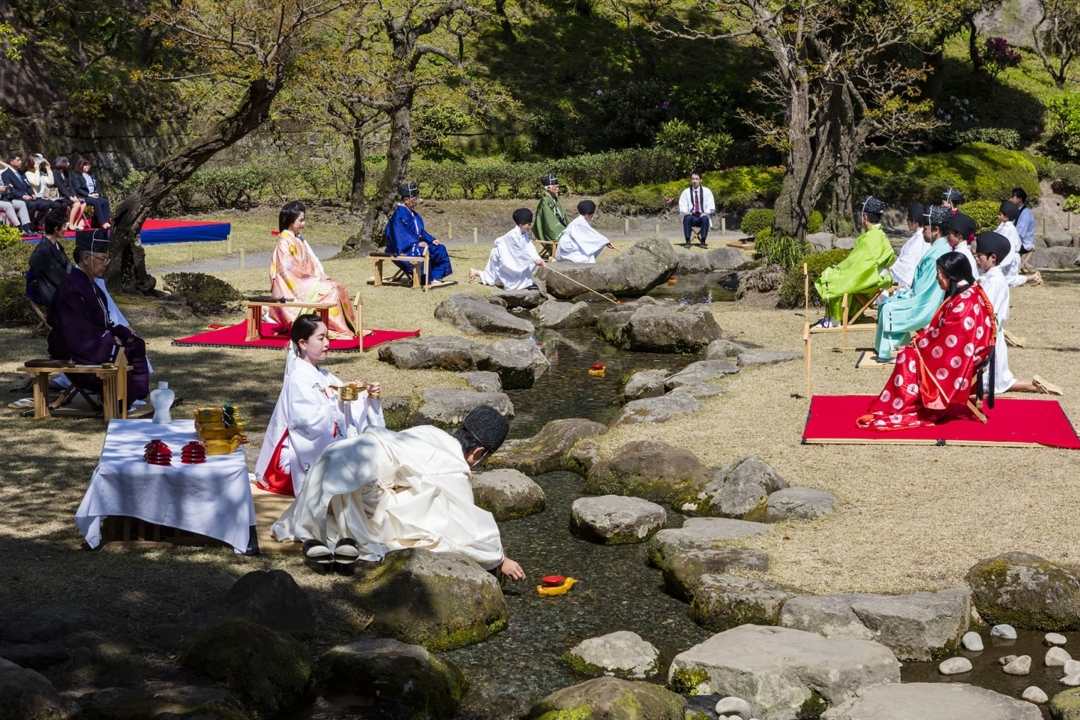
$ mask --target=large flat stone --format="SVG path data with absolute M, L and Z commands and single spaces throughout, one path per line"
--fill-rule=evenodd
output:
M 605 434 L 608 429 L 604 424 L 580 418 L 566 418 L 549 422 L 532 438 L 506 441 L 501 449 L 486 461 L 487 469 L 512 468 L 531 476 L 559 470 L 575 470 L 578 464 L 568 459 L 568 455 L 577 443 L 585 438 Z
M 780 614 L 779 625 L 819 633 L 826 637 L 845 637 L 874 640 L 888 646 L 900 660 L 928 661 L 958 647 L 960 639 L 967 630 L 970 616 L 970 594 L 967 587 L 934 592 L 922 592 L 904 595 L 846 594 L 795 598 L 786 603 Z
M 669 501 L 674 497 L 706 482 L 711 473 L 692 452 L 657 441 L 645 440 L 631 442 L 623 446 L 610 458 L 594 464 L 588 473 L 583 491 L 590 494 L 603 495 L 607 494 L 635 496 L 655 501 Z
M 456 371 L 474 370 L 476 366 L 475 354 L 480 346 L 471 340 L 457 336 L 435 336 L 423 338 L 409 338 L 388 343 L 380 347 L 378 354 L 380 361 L 387 362 L 401 369 L 427 369 L 431 368 Z
M 693 413 L 701 408 L 700 402 L 689 393 L 678 392 L 656 397 L 645 398 L 627 403 L 612 422 L 611 427 L 617 427 L 624 424 L 649 423 L 660 423 L 665 422 L 676 416 Z
M 650 305 L 639 306 L 628 319 L 620 337 L 613 343 L 617 346 L 636 351 L 668 353 L 696 353 L 704 349 L 713 341 L 721 337 L 722 332 L 713 315 L 711 306 L 704 304 L 686 306 Z
M 683 248 L 675 248 L 677 262 L 676 275 L 688 274 L 733 272 L 742 269 L 750 264 L 751 260 L 737 249 L 729 247 L 720 247 L 702 252 L 696 249 L 687 250 Z
M 687 699 L 656 684 L 610 677 L 600 677 L 556 691 L 536 703 L 523 717 L 527 720 L 675 720 L 684 720 L 687 709 Z
M 504 389 L 520 389 L 532 387 L 535 382 L 549 367 L 549 362 L 536 343 L 529 339 L 511 340 L 498 340 L 492 346 L 479 346 L 474 354 L 477 370 L 497 373 Z
M 858 696 L 825 712 L 821 720 L 952 720 L 1041 720 L 1042 714 L 1035 705 L 990 690 L 961 683 L 907 683 L 903 684 L 882 684 L 859 691 Z
M 725 376 L 739 372 L 739 367 L 730 361 L 724 360 L 703 360 L 692 363 L 682 370 L 668 377 L 665 384 L 668 390 L 672 390 L 682 386 L 719 379 Z
M 1072 247 L 1050 247 L 1033 252 L 1033 259 L 1031 263 L 1038 269 L 1073 269 L 1080 260 L 1080 248 Z
M 602 636 L 586 639 L 565 654 L 564 658 L 575 670 L 590 675 L 610 675 L 630 679 L 643 679 L 657 672 L 659 653 L 655 647 L 635 633 L 627 631 L 619 631 Z
M 473 490 L 474 500 L 478 506 L 492 513 L 496 520 L 500 521 L 524 517 L 544 510 L 546 503 L 546 497 L 541 487 L 525 474 L 513 469 L 498 469 L 473 474 L 471 482 Z
M 666 390 L 665 383 L 671 372 L 665 369 L 653 369 L 638 372 L 631 376 L 625 385 L 623 394 L 626 401 L 632 401 L 647 398 L 663 396 Z
M 700 550 L 683 550 L 666 557 L 663 562 L 662 573 L 666 590 L 675 597 L 690 601 L 705 575 L 725 574 L 733 570 L 746 570 L 764 572 L 768 570 L 768 556 L 763 551 L 737 547 Z
M 821 489 L 804 487 L 788 487 L 772 492 L 767 499 L 765 509 L 765 522 L 777 522 L 788 519 L 812 519 L 830 514 L 835 510 L 836 502 L 835 498 L 830 492 Z
M 537 319 L 537 323 L 540 327 L 558 329 L 588 327 L 594 325 L 597 314 L 591 303 L 583 302 L 570 303 L 551 300 L 546 302 L 538 307 L 533 311 L 533 316 Z
M 1080 566 L 1051 562 L 1035 555 L 1013 552 L 982 560 L 970 569 L 966 578 L 972 591 L 972 600 L 984 621 L 990 624 L 1006 623 L 1017 628 L 1055 632 L 1080 630 Z
M 703 575 L 693 593 L 689 614 L 695 622 L 711 632 L 721 632 L 744 624 L 765 625 L 775 625 L 786 602 L 799 596 L 801 592 L 772 582 L 729 575 Z
M 750 367 L 774 364 L 803 358 L 803 352 L 780 351 L 761 349 L 748 349 L 738 354 L 738 363 L 739 367 Z
M 452 428 L 460 425 L 469 412 L 481 405 L 490 405 L 508 419 L 514 417 L 514 407 L 506 393 L 482 393 L 473 391 L 442 388 L 435 388 L 425 391 L 423 404 L 413 413 L 412 425 L 429 424 L 442 428 Z
M 724 518 L 688 518 L 681 528 L 670 528 L 662 530 L 650 539 L 647 549 L 648 558 L 655 565 L 663 569 L 668 558 L 677 553 L 693 550 L 709 550 L 723 547 L 732 541 L 754 536 L 772 530 L 771 526 L 764 524 Z
M 775 492 L 788 487 L 780 475 L 767 463 L 754 456 L 747 456 L 736 460 L 718 471 L 710 481 L 698 491 L 676 500 L 676 506 L 684 512 L 692 514 L 738 518 L 744 517 Z M 764 519 L 750 517 L 746 519 Z
M 609 293 L 619 297 L 635 297 L 643 295 L 673 275 L 678 262 L 673 246 L 664 238 L 647 238 L 636 243 L 633 247 L 611 259 L 605 259 L 593 264 L 559 262 L 551 263 L 551 268 L 538 268 L 533 276 L 543 282 L 549 293 L 558 299 L 568 299 L 580 295 L 585 287 L 601 293 Z
M 666 525 L 666 512 L 662 506 L 639 498 L 616 495 L 595 496 L 576 499 L 571 507 L 571 532 L 582 539 L 609 545 L 639 543 L 645 541 Z
M 482 296 L 466 294 L 451 295 L 435 308 L 435 318 L 448 323 L 468 333 L 479 334 L 491 333 L 519 335 L 532 333 L 535 329 L 532 323 L 509 312 L 502 305 L 490 302 L 488 298 Z
M 501 392 L 503 388 L 499 375 L 491 371 L 469 371 L 458 373 L 469 385 L 474 390 L 480 392 Z
M 744 625 L 720 633 L 675 657 L 669 671 L 669 686 L 678 691 L 741 697 L 750 703 L 754 716 L 763 720 L 792 720 L 822 709 L 824 705 L 835 706 L 851 700 L 862 689 L 882 683 L 900 683 L 900 665 L 889 649 L 879 644 L 863 640 L 825 638 L 819 635 L 785 628 Z

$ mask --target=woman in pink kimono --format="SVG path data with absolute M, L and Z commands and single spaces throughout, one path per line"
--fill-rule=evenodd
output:
M 274 298 L 288 298 L 308 302 L 333 303 L 337 306 L 329 309 L 329 338 L 348 340 L 358 335 L 352 306 L 344 286 L 328 278 L 321 263 L 308 243 L 300 234 L 305 225 L 305 206 L 297 200 L 283 206 L 279 216 L 279 238 L 273 254 L 270 269 L 271 293 Z M 288 334 L 293 322 L 302 309 L 269 306 L 270 319 L 279 324 L 279 333 Z

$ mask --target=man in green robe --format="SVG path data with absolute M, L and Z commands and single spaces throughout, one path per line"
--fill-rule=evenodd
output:
M 887 271 L 895 259 L 895 253 L 881 226 L 881 216 L 885 209 L 885 203 L 869 195 L 863 203 L 861 218 L 864 233 L 858 237 L 854 248 L 848 256 L 837 265 L 826 269 L 815 282 L 815 288 L 826 305 L 826 316 L 814 325 L 827 328 L 841 326 L 843 319 L 842 300 L 844 295 L 874 297 L 883 289 L 891 286 L 893 280 Z
M 532 228 L 532 234 L 535 239 L 543 242 L 540 252 L 541 258 L 550 259 L 561 234 L 569 223 L 558 199 L 559 186 L 557 177 L 553 174 L 542 176 L 541 181 L 545 191 L 536 211 L 535 218 Z

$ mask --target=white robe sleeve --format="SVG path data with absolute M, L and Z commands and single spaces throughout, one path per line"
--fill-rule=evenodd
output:
M 702 186 L 703 194 L 703 198 L 704 214 L 711 216 L 716 213 L 716 207 L 714 197 L 711 190 Z
M 584 217 L 580 216 L 573 220 L 563 232 L 560 237 L 556 252 L 556 260 L 563 260 L 581 263 L 596 263 L 596 257 L 609 242 L 607 238 L 591 227 Z
M 904 244 L 896 261 L 890 270 L 893 278 L 902 288 L 910 288 L 916 268 L 930 246 L 925 240 L 920 227 Z

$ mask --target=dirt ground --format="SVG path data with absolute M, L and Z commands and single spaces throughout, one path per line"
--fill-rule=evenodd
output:
M 772 558 L 768 578 L 816 592 L 863 591 L 898 592 L 956 586 L 976 560 L 1010 550 L 1032 552 L 1053 560 L 1076 561 L 1075 518 L 1080 508 L 1079 455 L 1065 450 L 883 445 L 843 446 L 801 445 L 808 404 L 801 361 L 748 370 L 726 379 L 727 393 L 705 400 L 701 412 L 662 424 L 621 427 L 600 440 L 604 455 L 631 440 L 653 438 L 693 451 L 706 463 L 720 465 L 752 453 L 771 463 L 790 484 L 822 487 L 835 493 L 840 503 L 835 515 L 813 522 L 790 522 L 747 544 L 766 550 Z M 327 642 L 350 635 L 359 622 L 349 603 L 349 579 L 308 573 L 297 556 L 240 557 L 224 549 L 87 552 L 73 519 L 100 452 L 105 428 L 96 420 L 57 419 L 37 424 L 8 410 L 0 484 L 0 615 L 40 606 L 75 605 L 99 615 L 105 631 L 136 640 L 150 627 L 199 602 L 218 597 L 241 575 L 253 569 L 285 568 L 313 595 Z M 186 402 L 180 414 L 202 405 L 237 402 L 253 430 L 265 422 L 281 386 L 284 352 L 175 347 L 170 339 L 204 330 L 209 322 L 239 322 L 239 311 L 212 318 L 163 319 L 137 299 L 117 298 L 147 342 L 158 380 L 166 380 Z M 1014 373 L 1024 379 L 1036 372 L 1067 389 L 1061 404 L 1072 419 L 1080 418 L 1079 272 L 1053 275 L 1045 288 L 1024 287 L 1014 290 L 1010 330 L 1027 338 L 1027 347 L 1009 352 Z M 461 333 L 433 318 L 433 308 L 449 293 L 488 291 L 466 283 L 425 293 L 398 287 L 373 288 L 364 283 L 373 271 L 370 260 L 338 259 L 325 262 L 329 274 L 363 296 L 366 327 L 420 329 L 424 336 Z M 773 349 L 801 350 L 802 312 L 716 304 L 711 307 L 726 334 Z M 464 387 L 464 381 L 445 371 L 396 371 L 369 353 L 332 355 L 327 365 L 342 378 L 382 381 L 385 395 L 415 395 L 430 387 Z M 820 335 L 815 341 L 814 392 L 825 394 L 876 394 L 887 377 L 886 369 L 854 370 L 855 353 L 840 354 Z M 25 327 L 0 329 L 0 389 L 11 401 L 21 395 L 6 392 L 24 379 L 13 371 L 23 360 L 47 355 L 43 337 L 29 337 Z M 488 248 L 469 244 L 450 247 L 456 279 L 467 279 L 467 267 L 482 265 Z M 248 294 L 266 292 L 266 268 L 216 273 Z M 269 222 L 234 229 L 234 242 L 262 244 Z M 335 234 L 317 211 L 308 231 L 313 238 Z M 152 264 L 177 260 L 163 252 L 149 248 Z

